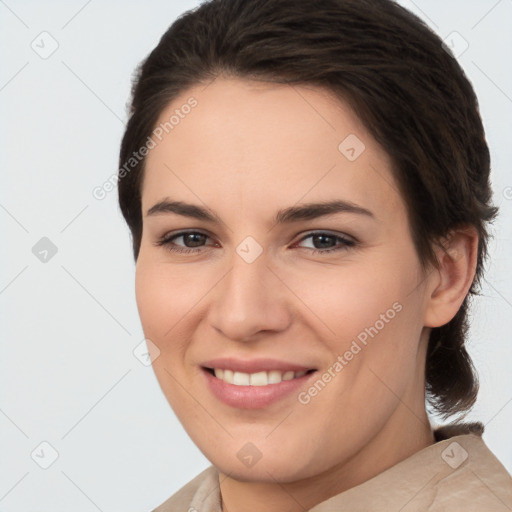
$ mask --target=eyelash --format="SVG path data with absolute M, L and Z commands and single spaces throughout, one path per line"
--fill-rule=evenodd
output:
M 342 243 L 343 245 L 337 247 L 325 249 L 318 249 L 304 248 L 310 250 L 312 254 L 320 254 L 324 255 L 329 253 L 347 249 L 356 245 L 357 241 L 342 236 L 320 231 L 316 231 L 308 234 L 299 240 L 297 243 L 302 242 L 307 239 L 316 236 L 326 236 L 334 239 L 337 241 Z M 210 238 L 207 234 L 199 231 L 183 231 L 169 236 L 164 236 L 154 244 L 157 246 L 163 246 L 169 251 L 183 254 L 196 253 L 201 251 L 203 247 L 193 248 L 183 248 L 172 243 L 172 240 L 182 237 L 189 234 L 198 234 Z

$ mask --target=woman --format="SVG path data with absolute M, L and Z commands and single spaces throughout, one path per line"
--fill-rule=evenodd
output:
M 477 380 L 465 346 L 469 299 L 476 291 L 486 253 L 487 225 L 497 214 L 490 202 L 489 156 L 475 95 L 461 68 L 439 39 L 419 19 L 389 0 L 298 2 L 294 0 L 212 0 L 178 18 L 143 64 L 134 82 L 131 115 L 120 149 L 119 204 L 132 233 L 136 272 L 136 300 L 155 372 L 165 396 L 186 430 L 213 465 L 155 510 L 215 511 L 506 510 L 512 508 L 512 485 L 507 472 L 482 441 L 483 424 L 458 423 L 435 428 L 430 423 L 426 405 L 444 418 L 469 411 L 477 396 Z

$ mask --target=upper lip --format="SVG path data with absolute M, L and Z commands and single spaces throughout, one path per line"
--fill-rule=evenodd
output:
M 243 360 L 230 357 L 224 357 L 222 358 L 216 358 L 202 363 L 201 366 L 212 369 L 226 369 L 246 373 L 255 373 L 263 371 L 270 371 L 274 370 L 281 371 L 292 371 L 297 372 L 311 370 L 314 368 L 275 359 L 261 358 L 262 359 Z

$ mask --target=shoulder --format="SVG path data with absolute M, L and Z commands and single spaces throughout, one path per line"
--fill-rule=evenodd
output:
M 504 467 L 486 445 L 479 434 L 467 433 L 467 429 L 459 426 L 458 430 L 453 428 L 442 428 L 436 435 L 437 442 L 421 450 L 363 483 L 327 500 L 314 507 L 310 512 L 332 512 L 333 510 L 357 512 L 384 511 L 419 512 L 508 512 L 512 511 L 512 479 Z
M 218 473 L 215 467 L 210 466 L 189 482 L 172 496 L 151 512 L 173 512 L 177 511 L 184 512 L 208 512 L 211 510 L 218 510 L 220 506 L 220 495 Z
M 512 510 L 512 479 L 506 469 L 487 446 L 479 434 L 461 434 L 446 439 L 438 443 L 438 447 L 442 449 L 440 455 L 446 465 L 439 478 L 434 478 L 431 495 L 433 499 L 431 506 L 428 510 L 434 512 L 448 510 L 483 511 L 494 512 Z

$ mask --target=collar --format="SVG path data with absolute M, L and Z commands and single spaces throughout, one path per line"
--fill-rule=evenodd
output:
M 485 444 L 481 437 L 484 428 L 480 422 L 439 427 L 433 429 L 436 442 L 405 459 L 372 478 L 313 507 L 309 512 L 367 512 L 387 510 L 406 512 L 449 510 L 460 510 L 463 502 L 469 504 L 467 510 L 512 510 L 512 482 L 506 470 Z M 211 465 L 189 484 L 190 510 L 205 512 L 215 512 L 222 510 L 218 471 Z

